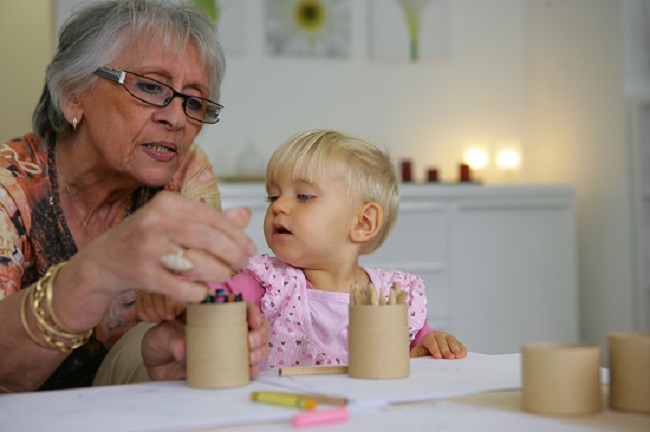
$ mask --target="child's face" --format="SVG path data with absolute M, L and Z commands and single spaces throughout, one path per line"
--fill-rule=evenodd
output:
M 307 269 L 317 269 L 324 268 L 349 255 L 345 253 L 345 248 L 351 246 L 350 231 L 356 224 L 356 214 L 361 204 L 348 196 L 347 188 L 339 169 L 331 167 L 324 170 L 321 177 L 311 182 L 297 179 L 293 180 L 290 175 L 279 177 L 276 184 L 271 184 L 267 190 L 269 201 L 264 223 L 264 230 L 267 244 L 279 259 L 295 267 Z

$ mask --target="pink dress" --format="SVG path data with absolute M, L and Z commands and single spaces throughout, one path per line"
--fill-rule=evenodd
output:
M 249 259 L 243 271 L 228 282 L 225 287 L 233 293 L 241 293 L 244 299 L 256 303 L 271 324 L 270 355 L 261 365 L 262 370 L 291 366 L 332 365 L 347 365 L 348 358 L 347 330 L 350 298 L 348 293 L 330 292 L 312 289 L 301 270 L 288 265 L 275 258 L 264 255 Z M 408 292 L 408 320 L 412 348 L 424 335 L 433 331 L 427 326 L 427 302 L 422 279 L 417 275 L 368 267 L 363 267 L 374 285 L 381 288 L 386 296 L 392 282 L 399 282 L 403 290 Z

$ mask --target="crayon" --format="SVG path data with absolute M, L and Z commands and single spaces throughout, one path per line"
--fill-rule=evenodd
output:
M 251 392 L 251 400 L 258 402 L 289 407 L 294 407 L 309 411 L 314 409 L 318 406 L 318 402 L 312 398 L 290 393 L 272 392 Z
M 200 304 L 220 303 L 224 303 L 239 302 L 243 300 L 242 293 L 236 294 L 231 294 L 233 293 L 226 294 L 223 289 L 218 289 L 212 294 L 208 294 L 205 299 Z
M 296 427 L 318 425 L 348 421 L 349 413 L 346 406 L 342 406 L 332 409 L 315 411 L 315 412 L 297 414 L 292 417 L 292 425 Z

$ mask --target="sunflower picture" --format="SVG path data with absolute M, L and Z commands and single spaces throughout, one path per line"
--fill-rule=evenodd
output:
M 266 50 L 269 55 L 279 57 L 345 58 L 350 57 L 350 47 L 351 21 L 349 0 L 266 0 L 265 4 L 266 26 Z

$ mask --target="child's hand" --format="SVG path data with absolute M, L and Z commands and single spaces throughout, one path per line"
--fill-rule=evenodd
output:
M 460 359 L 466 357 L 467 351 L 464 345 L 451 334 L 443 332 L 433 332 L 424 336 L 418 345 L 412 348 L 410 352 L 410 357 L 420 357 L 430 355 L 437 359 Z
M 136 299 L 136 316 L 139 321 L 153 322 L 168 321 L 173 320 L 185 310 L 187 303 L 179 301 L 171 297 L 157 293 L 142 290 L 138 292 Z

